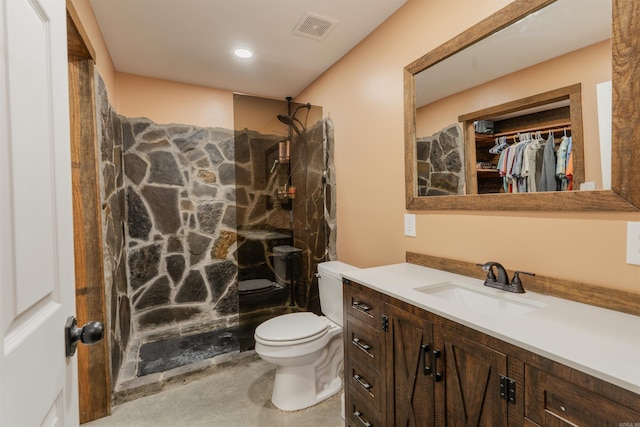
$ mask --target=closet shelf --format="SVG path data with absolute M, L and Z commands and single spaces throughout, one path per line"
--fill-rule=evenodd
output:
M 504 136 L 511 137 L 515 136 L 520 133 L 536 132 L 539 131 L 544 134 L 549 132 L 549 131 L 555 134 L 560 132 L 571 131 L 571 125 L 570 121 L 565 123 L 558 123 L 551 126 L 547 125 L 543 126 L 532 127 L 505 132 L 503 132 L 492 134 L 476 134 L 475 137 L 476 143 L 486 144 L 490 143 L 494 143 L 496 138 Z
M 541 126 L 515 130 L 516 131 L 505 132 L 493 134 L 492 137 L 510 136 L 514 136 L 520 133 L 536 132 L 539 131 L 543 133 L 547 133 L 550 132 L 554 133 L 566 131 L 571 131 L 571 122 L 565 123 L 559 123 L 552 126 Z

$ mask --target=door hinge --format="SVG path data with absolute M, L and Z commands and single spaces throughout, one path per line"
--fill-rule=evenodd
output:
M 506 376 L 500 375 L 500 397 L 506 400 L 511 403 L 516 404 L 516 382 Z
M 388 318 L 386 315 L 382 315 L 381 325 L 381 329 L 386 332 L 388 332 L 389 328 L 389 325 Z

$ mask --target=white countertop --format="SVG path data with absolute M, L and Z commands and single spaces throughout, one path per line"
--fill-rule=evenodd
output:
M 640 394 L 640 317 L 529 291 L 523 294 L 513 294 L 483 286 L 485 273 L 478 267 L 478 279 L 407 263 L 398 264 L 343 272 L 342 276 L 388 295 L 535 353 L 631 391 Z M 485 314 L 416 290 L 414 289 L 442 283 L 451 282 L 472 286 L 527 302 L 541 307 L 509 319 L 500 319 L 490 313 Z M 521 280 L 526 291 L 527 287 L 526 275 Z

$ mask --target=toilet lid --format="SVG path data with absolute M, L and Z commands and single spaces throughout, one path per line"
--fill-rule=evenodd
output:
M 238 286 L 240 293 L 248 293 L 270 289 L 275 287 L 276 285 L 275 283 L 267 279 L 252 279 L 248 280 L 239 281 Z
M 326 318 L 309 312 L 302 313 L 293 313 L 279 316 L 268 320 L 257 327 L 255 331 L 255 338 L 264 341 L 268 341 L 276 344 L 274 345 L 301 341 L 307 342 L 326 334 L 331 325 Z

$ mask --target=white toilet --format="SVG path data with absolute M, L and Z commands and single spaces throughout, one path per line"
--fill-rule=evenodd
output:
M 293 411 L 310 407 L 332 396 L 342 389 L 343 354 L 343 343 L 342 332 L 343 318 L 342 285 L 341 273 L 357 268 L 338 261 L 330 261 L 318 264 L 318 281 L 321 309 L 325 317 L 308 312 L 286 314 L 268 320 L 258 326 L 255 331 L 255 351 L 264 360 L 277 365 L 272 400 L 274 405 L 283 411 Z

